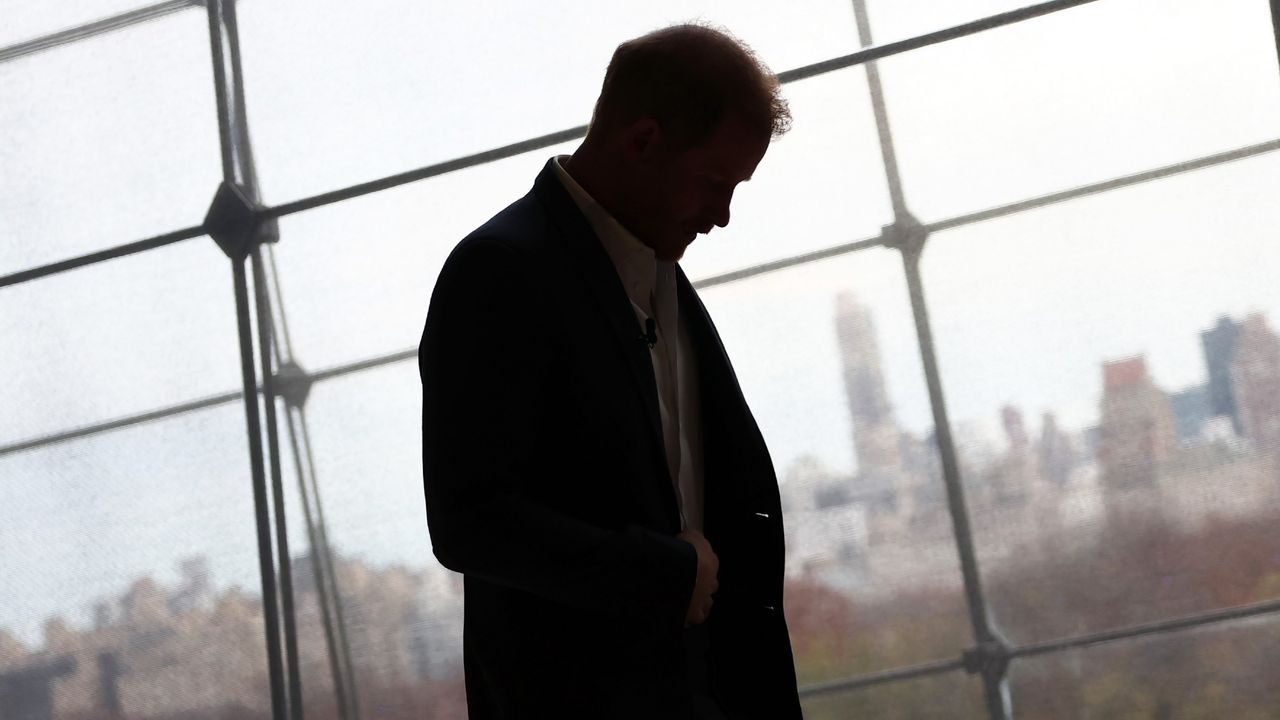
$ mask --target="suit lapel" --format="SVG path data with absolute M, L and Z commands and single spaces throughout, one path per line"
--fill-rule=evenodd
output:
M 704 476 L 704 526 L 709 538 L 717 535 L 726 522 L 747 509 L 758 509 L 772 504 L 757 502 L 764 478 L 772 479 L 772 465 L 758 427 L 742 393 L 740 385 L 719 335 L 705 307 L 683 271 L 678 270 L 677 285 L 680 311 L 686 320 L 698 366 Z
M 644 407 L 656 451 L 661 461 L 658 465 L 666 476 L 666 463 L 654 372 L 648 348 L 641 338 L 642 332 L 629 299 L 610 258 L 589 224 L 555 174 L 551 159 L 534 183 L 534 193 L 548 210 L 570 249 L 570 254 L 580 266 L 584 277 L 602 312 L 623 355 Z
M 686 318 L 694 351 L 699 365 L 699 377 L 704 399 L 702 404 L 704 417 L 708 414 L 708 405 L 721 406 L 726 402 L 746 406 L 739 385 L 726 351 L 705 307 L 682 269 L 677 267 L 677 290 L 680 313 Z M 708 391 L 714 395 L 712 403 L 705 400 Z

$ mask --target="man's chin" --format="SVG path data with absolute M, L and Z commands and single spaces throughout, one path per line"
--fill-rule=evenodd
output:
M 661 251 L 655 251 L 655 257 L 660 260 L 668 262 L 675 262 L 680 260 L 685 253 L 688 247 L 697 237 L 696 233 L 689 234 L 672 239 L 672 242 L 664 246 Z
M 687 247 L 686 245 L 678 245 L 678 246 L 664 250 L 660 252 L 655 252 L 656 259 L 666 262 L 676 262 L 682 259 Z

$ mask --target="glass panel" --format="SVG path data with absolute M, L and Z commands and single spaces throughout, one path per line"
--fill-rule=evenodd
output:
M 338 594 L 337 604 L 331 599 L 327 634 L 314 557 L 296 485 L 296 466 L 290 452 L 285 455 L 285 475 L 290 496 L 289 519 L 297 598 L 302 676 L 309 717 L 313 708 L 324 717 L 334 717 L 337 701 L 331 674 L 331 648 L 341 657 L 341 642 L 328 643 L 328 634 L 346 633 L 360 706 L 387 718 L 466 718 L 462 674 L 462 576 L 442 568 L 432 554 L 426 523 L 422 481 L 421 390 L 415 361 L 410 360 L 325 380 L 313 388 L 306 408 L 307 422 Z
M 1261 190 L 1280 182 L 1280 157 L 1267 155 L 947 232 L 934 238 L 923 263 L 942 369 L 991 603 L 1008 636 L 1019 642 L 1071 635 L 1260 599 L 1265 575 L 1280 556 L 1280 541 L 1269 529 L 1280 516 L 1280 484 L 1276 483 L 1280 400 L 1280 349 L 1273 329 L 1280 310 L 1280 292 L 1265 269 L 1280 264 L 1273 234 L 1280 212 Z M 1213 399 L 1219 379 L 1227 386 L 1224 396 Z M 1228 570 L 1224 557 L 1243 564 Z
M 0 129 L 4 134 L 4 170 L 0 180 L 0 268 L 2 274 L 200 224 L 221 176 L 207 21 L 203 12 L 185 12 L 0 64 Z
M 702 296 L 718 327 L 748 401 L 764 435 L 779 474 L 787 541 L 787 615 L 801 683 L 846 677 L 897 666 L 957 656 L 971 639 L 939 464 L 928 433 L 930 416 L 900 262 L 895 251 L 869 250 L 702 291 Z
M 279 222 L 281 241 L 272 249 L 279 264 L 280 285 L 295 355 L 309 371 L 418 347 L 436 275 L 450 251 L 464 236 L 531 189 L 533 181 L 551 155 L 570 152 L 574 145 L 564 145 L 461 171 L 282 218 Z
M 0 541 L 5 581 L 0 584 L 0 705 L 20 717 L 84 718 L 93 717 L 269 717 L 269 705 L 256 541 L 243 406 L 229 404 L 57 445 L 0 456 Z M 40 697 L 48 691 L 55 713 L 39 712 Z
M 913 680 L 890 683 L 853 690 L 815 696 L 802 696 L 803 713 L 806 720 L 844 720 L 850 718 L 874 718 L 878 720 L 988 720 L 981 683 L 959 672 Z
M 1280 124 L 1280 89 L 1275 80 L 1276 48 L 1266 4 L 1249 0 L 1225 0 L 1206 13 L 1203 3 L 1186 0 L 1136 0 L 1132 2 L 1100 2 L 889 58 L 882 62 L 882 75 L 909 207 L 923 220 L 933 221 L 1275 138 Z
M 343 2 L 245 2 L 239 13 L 246 63 L 248 100 L 265 196 L 273 202 L 301 197 L 588 123 L 608 59 L 619 42 L 666 24 L 700 17 L 726 26 L 750 44 L 775 72 L 854 51 L 857 45 L 850 4 L 839 0 L 807 0 L 782 6 L 765 0 L 689 2 L 674 0 L 622 6 L 572 0 L 539 3 L 534 11 L 494 2 L 458 3 L 445 6 L 402 0 L 371 7 Z
M 138 255 L 86 267 L 0 290 L 0 336 L 5 339 L 0 358 L 0 406 L 0 447 L 213 395 L 238 391 L 241 387 L 235 307 L 228 261 L 211 239 L 200 237 Z
M 1274 672 L 1280 638 L 1280 623 L 1274 616 L 1134 639 L 1015 661 L 1011 667 L 1010 681 L 1016 715 L 1046 720 L 1085 718 L 1170 718 L 1180 720 L 1231 718 L 1262 720 L 1273 717 L 1280 702 L 1280 684 Z

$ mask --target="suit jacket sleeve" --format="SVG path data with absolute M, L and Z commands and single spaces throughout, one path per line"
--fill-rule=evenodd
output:
M 419 352 L 423 392 L 424 473 L 427 516 L 434 554 L 444 566 L 467 575 L 534 594 L 570 606 L 617 615 L 642 616 L 681 626 L 696 577 L 696 554 L 690 543 L 638 526 L 607 530 L 530 499 L 525 491 L 532 482 L 556 482 L 555 471 L 534 462 L 541 407 L 562 388 L 548 387 L 553 351 L 539 324 L 556 319 L 538 316 L 527 268 L 517 253 L 494 239 L 472 238 L 460 244 L 442 270 L 434 291 Z

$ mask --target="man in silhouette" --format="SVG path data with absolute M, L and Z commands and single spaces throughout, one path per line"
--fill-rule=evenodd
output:
M 443 565 L 465 575 L 464 664 L 470 718 L 491 718 L 801 718 L 792 658 L 783 612 L 783 531 L 776 477 L 766 448 L 707 312 L 677 263 L 696 236 L 729 224 L 733 190 L 751 177 L 772 139 L 786 131 L 791 118 L 774 77 L 743 44 L 722 31 L 700 25 L 677 25 L 620 44 L 609 64 L 587 137 L 573 155 L 550 158 L 529 192 L 462 240 L 448 257 L 434 289 L 419 354 L 424 393 L 424 470 L 427 516 L 435 555 Z

